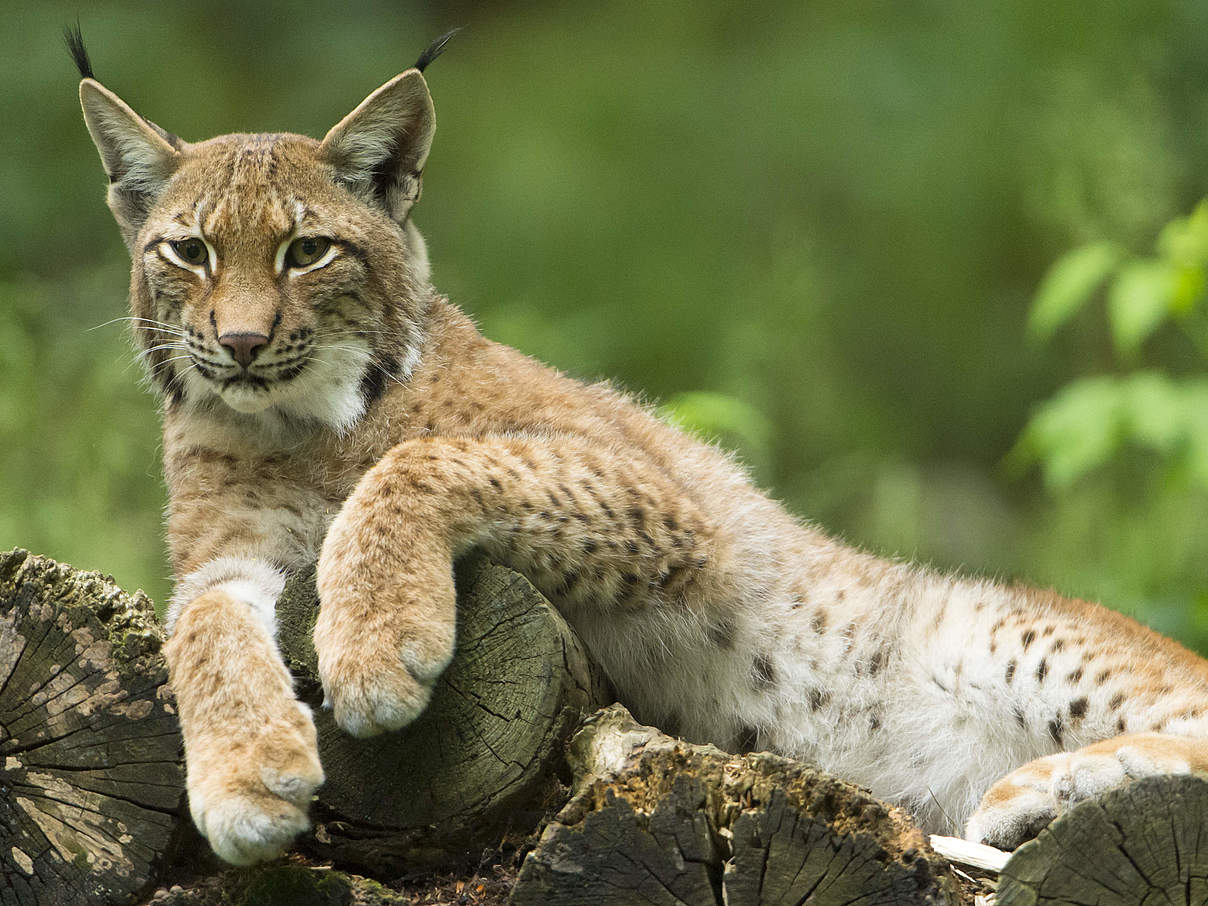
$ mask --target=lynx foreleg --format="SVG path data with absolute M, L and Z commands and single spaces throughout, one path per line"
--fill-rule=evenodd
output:
M 318 580 L 321 608 L 314 635 L 321 679 L 338 723 L 356 736 L 404 726 L 426 706 L 433 684 L 452 656 L 455 632 L 452 557 L 476 543 L 521 572 L 563 606 L 628 607 L 706 597 L 688 591 L 705 582 L 715 545 L 708 527 L 669 476 L 639 457 L 597 450 L 579 439 L 566 437 L 501 437 L 493 438 L 426 438 L 400 443 L 364 476 L 328 532 L 319 561 Z
M 309 709 L 295 700 L 289 675 L 276 649 L 272 634 L 272 609 L 282 581 L 279 573 L 264 562 L 225 557 L 199 569 L 180 583 L 169 617 L 170 636 L 165 649 L 185 743 L 189 805 L 195 824 L 222 859 L 241 865 L 275 857 L 308 825 L 306 811 L 312 794 L 324 778 L 318 759 L 316 734 Z

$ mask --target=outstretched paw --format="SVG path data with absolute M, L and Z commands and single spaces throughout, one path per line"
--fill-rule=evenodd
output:
M 1197 769 L 1202 743 L 1188 738 L 1154 733 L 1117 737 L 1067 753 L 1060 753 L 1032 761 L 998 781 L 987 792 L 966 825 L 965 838 L 1011 851 L 1035 836 L 1055 818 L 1084 800 L 1092 799 L 1111 789 L 1146 776 L 1185 774 Z
M 188 754 L 188 790 L 190 809 L 197 826 L 220 858 L 235 865 L 246 865 L 279 857 L 297 835 L 309 829 L 307 811 L 312 795 L 324 778 L 318 757 L 316 736 L 309 708 L 296 702 L 296 711 L 255 730 L 255 736 L 248 743 L 219 734 L 192 739 Z

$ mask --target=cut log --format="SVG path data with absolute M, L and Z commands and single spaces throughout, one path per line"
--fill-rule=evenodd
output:
M 19 549 L 0 556 L 0 904 L 125 903 L 148 886 L 180 826 L 184 791 L 181 741 L 160 649 L 161 638 L 151 603 L 141 593 L 130 596 L 98 573 L 80 572 Z
M 959 894 L 945 862 L 931 852 L 924 837 L 902 810 L 884 804 L 856 787 L 795 762 L 765 753 L 734 756 L 712 747 L 687 744 L 637 724 L 621 706 L 612 706 L 591 717 L 572 741 L 571 760 L 577 782 L 574 797 L 545 830 L 536 849 L 525 858 L 511 902 L 515 906 L 571 906 L 575 904 L 750 904 L 893 904 L 955 904 Z
M 439 678 L 429 707 L 416 722 L 401 731 L 366 740 L 352 738 L 339 729 L 328 711 L 315 707 L 321 758 L 327 779 L 312 810 L 316 834 L 305 845 L 318 856 L 382 872 L 477 859 L 483 847 L 498 843 L 505 833 L 529 834 L 549 810 L 556 809 L 566 794 L 565 745 L 583 717 L 613 698 L 599 670 L 592 666 L 576 636 L 550 604 L 520 575 L 475 556 L 457 566 L 458 640 L 453 665 Z M 303 698 L 318 706 L 322 699 L 311 635 L 317 611 L 313 573 L 290 581 L 278 605 L 279 641 Z
M 1048 906 L 1095 903 L 1104 906 L 1147 906 L 1208 903 L 1208 781 L 1192 775 L 1147 778 L 1104 794 L 1101 798 L 1083 802 L 1054 821 L 1035 838 L 1019 847 L 1004 866 L 997 890 L 997 906 Z

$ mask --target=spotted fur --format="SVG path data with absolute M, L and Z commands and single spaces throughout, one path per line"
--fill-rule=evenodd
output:
M 1056 594 L 950 576 L 864 554 L 793 518 L 755 487 L 728 456 L 667 424 L 607 385 L 583 385 L 481 336 L 465 316 L 431 288 L 424 243 L 411 220 L 435 123 L 424 78 L 412 68 L 379 88 L 320 141 L 295 135 L 228 135 L 197 143 L 171 142 L 90 77 L 80 83 L 85 118 L 111 179 L 109 202 L 132 254 L 132 325 L 163 403 L 169 546 L 178 581 L 167 653 L 186 744 L 190 803 L 198 827 L 229 862 L 250 862 L 277 854 L 306 824 L 306 801 L 322 777 L 309 713 L 297 704 L 274 644 L 271 608 L 283 575 L 317 559 L 321 610 L 314 636 L 321 678 L 339 724 L 359 736 L 397 728 L 419 715 L 455 644 L 453 558 L 474 545 L 524 573 L 563 611 L 638 717 L 687 737 L 735 750 L 765 748 L 812 761 L 908 806 L 927 825 L 1011 845 L 1070 803 L 1137 774 L 1202 769 L 1208 762 L 1208 664 L 1124 617 Z M 329 238 L 334 253 L 292 268 L 289 250 L 299 237 Z

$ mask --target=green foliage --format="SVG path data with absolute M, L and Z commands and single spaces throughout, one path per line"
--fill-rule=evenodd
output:
M 1187 482 L 1208 490 L 1208 378 L 1177 380 L 1159 372 L 1147 371 L 1121 376 L 1100 376 L 1084 378 L 1071 383 L 1038 409 L 1011 455 L 1010 462 L 1018 468 L 1039 461 L 1048 485 L 1063 491 L 1084 475 L 1116 458 L 1131 444 L 1154 452 L 1186 478 Z
M 1117 376 L 1099 375 L 1077 379 L 1039 407 L 1026 426 L 1008 461 L 1018 469 L 1038 462 L 1050 487 L 1066 489 L 1084 475 L 1118 457 L 1129 445 L 1151 450 L 1189 484 L 1208 490 L 1208 379 L 1201 377 L 1175 377 L 1160 371 L 1140 371 Z M 1035 334 L 1046 338 L 1092 298 L 1095 289 L 1110 275 L 1106 310 L 1114 347 L 1119 358 L 1128 364 L 1137 361 L 1144 343 L 1166 324 L 1181 328 L 1192 342 L 1207 337 L 1205 271 L 1208 267 L 1208 202 L 1203 202 L 1188 216 L 1169 222 L 1159 234 L 1156 257 L 1124 259 L 1112 244 L 1094 243 L 1070 252 L 1051 268 L 1032 303 L 1031 322 Z
M 319 136 L 373 88 L 409 64 L 432 37 L 459 23 L 468 26 L 427 73 L 440 122 L 415 218 L 429 241 L 436 283 L 492 336 L 585 379 L 607 378 L 669 404 L 674 417 L 738 450 L 762 482 L 797 512 L 867 548 L 1035 582 L 1114 603 L 1208 648 L 1208 540 L 1208 498 L 1195 474 L 1191 419 L 1166 418 L 1169 438 L 1140 418 L 1162 411 L 1161 392 L 1185 412 L 1208 339 L 1192 268 L 1204 260 L 1203 212 L 1163 231 L 1151 260 L 1176 268 L 1169 298 L 1156 275 L 1121 292 L 1106 330 L 1091 300 L 1112 298 L 1137 249 L 1202 195 L 1208 150 L 1208 5 L 1194 0 L 1127 0 L 1109 5 L 931 0 L 924 5 L 782 0 L 761 4 L 490 4 L 463 7 L 376 0 L 334 8 L 310 0 L 218 1 L 205 7 L 114 0 L 86 5 L 53 0 L 8 8 L 0 38 L 5 120 L 0 141 L 0 548 L 22 545 L 167 596 L 157 418 L 121 325 L 88 329 L 124 314 L 126 253 L 103 203 L 105 180 L 79 117 L 74 69 L 61 44 L 60 28 L 79 14 L 99 78 L 145 115 L 192 141 L 223 131 L 285 129 Z M 1034 431 L 1011 462 L 1041 464 L 1062 444 L 1091 450 L 1057 471 L 1064 484 L 1015 480 L 998 468 L 1038 401 L 1085 375 L 1109 375 L 1112 358 L 1158 379 L 1147 403 L 1094 403 L 1107 426 L 1065 443 L 1060 427 Z M 1027 325 L 1030 296 L 1058 249 L 1098 243 L 1112 239 L 1051 278 Z

